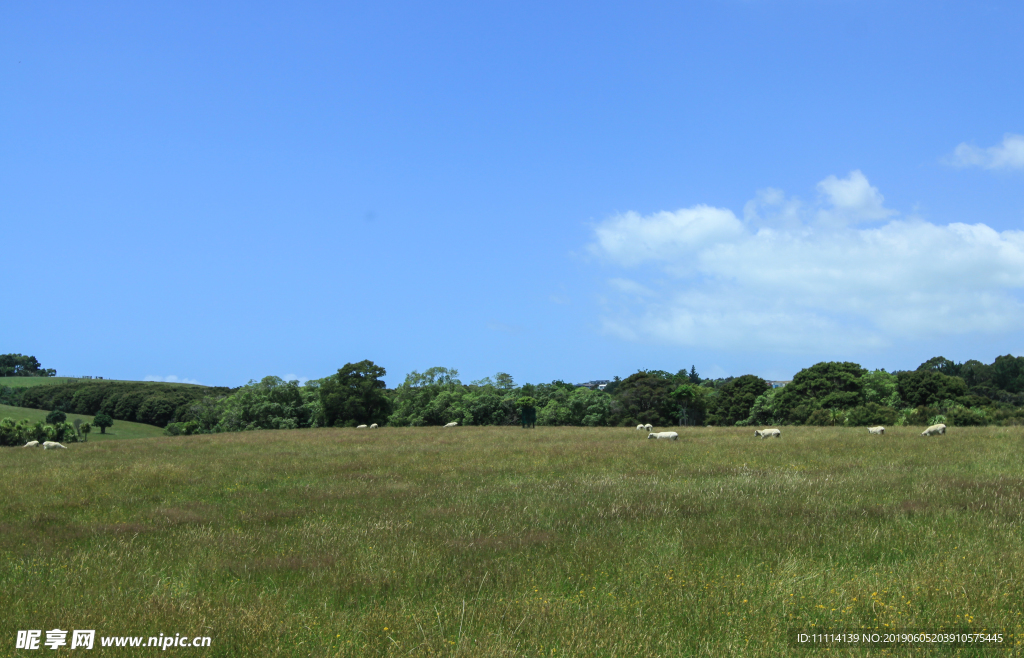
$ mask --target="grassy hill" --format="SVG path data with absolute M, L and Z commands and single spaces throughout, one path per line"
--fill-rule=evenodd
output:
M 194 384 L 188 384 L 176 382 L 141 382 L 129 380 L 97 379 L 85 379 L 69 377 L 0 377 L 0 386 L 5 386 L 13 388 L 23 388 L 46 385 L 50 385 L 67 383 L 90 382 L 125 382 L 160 386 L 170 384 L 177 386 L 201 386 Z
M 213 637 L 203 656 L 750 656 L 812 655 L 790 645 L 790 629 L 986 629 L 1021 633 L 1024 592 L 1024 439 L 1019 428 L 951 428 L 946 436 L 919 437 L 920 428 L 895 428 L 884 436 L 871 436 L 862 428 L 783 428 L 782 439 L 754 440 L 751 429 L 681 429 L 679 442 L 653 441 L 630 429 L 463 427 L 273 431 L 76 444 L 60 452 L 0 450 L 0 636 L 12 643 L 18 629 L 95 629 L 97 636 L 183 634 Z M 1018 650 L 966 652 L 970 655 L 1020 655 Z M 893 655 L 925 655 L 925 649 L 900 648 Z M 843 649 L 843 656 L 882 653 Z
M 100 434 L 99 428 L 94 428 L 89 437 L 89 442 L 98 440 L 117 439 L 132 439 L 163 436 L 163 428 L 145 424 L 115 420 L 113 426 L 107 429 L 105 434 Z M 27 419 L 31 422 L 44 421 L 49 411 L 3 405 L 0 405 L 0 419 L 9 417 L 16 421 Z M 67 414 L 67 422 L 73 422 L 76 418 L 86 422 L 93 422 L 93 416 L 74 414 Z

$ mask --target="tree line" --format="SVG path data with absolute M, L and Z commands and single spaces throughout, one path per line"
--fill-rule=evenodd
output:
M 439 426 L 453 421 L 463 425 L 518 425 L 524 408 L 533 408 L 538 425 L 629 426 L 649 423 L 659 427 L 686 425 L 742 426 L 779 424 L 794 425 L 927 425 L 941 422 L 956 425 L 1024 424 L 1024 357 L 1000 356 L 990 365 L 973 360 L 958 364 L 943 357 L 932 358 L 913 371 L 870 371 L 852 362 L 822 362 L 800 371 L 788 385 L 776 388 L 756 375 L 711 379 L 701 378 L 694 367 L 674 373 L 658 370 L 642 370 L 623 379 L 616 377 L 602 389 L 578 386 L 558 380 L 549 383 L 517 385 L 507 372 L 463 384 L 456 369 L 440 367 L 409 373 L 402 384 L 390 390 L 384 384 L 385 369 L 369 361 L 348 364 L 330 377 L 300 384 L 270 377 L 254 381 L 223 398 L 207 397 L 189 407 L 185 415 L 166 426 L 169 434 L 311 427 L 348 427 L 374 423 L 393 426 Z
M 975 360 L 957 363 L 943 357 L 931 358 L 913 371 L 868 370 L 853 362 L 822 362 L 799 371 L 788 385 L 776 388 L 756 375 L 710 379 L 701 378 L 695 367 L 674 372 L 644 369 L 623 379 L 616 377 L 601 390 L 560 381 L 518 385 L 507 372 L 464 384 L 455 369 L 436 367 L 409 373 L 401 385 L 389 390 L 384 384 L 385 369 L 368 360 L 348 364 L 330 376 L 303 384 L 270 376 L 235 389 L 138 382 L 79 381 L 20 389 L 0 386 L 0 403 L 158 425 L 173 435 L 256 430 L 354 426 L 374 423 L 393 426 L 470 425 L 518 425 L 523 408 L 534 409 L 538 425 L 629 426 L 648 423 L 660 427 L 687 425 L 741 426 L 754 425 L 925 425 L 941 422 L 957 425 L 1024 424 L 1024 358 L 1005 355 L 988 365 Z
M 51 377 L 56 375 L 55 369 L 44 369 L 38 360 L 33 356 L 12 353 L 0 355 L 0 377 L 29 377 L 42 376 Z

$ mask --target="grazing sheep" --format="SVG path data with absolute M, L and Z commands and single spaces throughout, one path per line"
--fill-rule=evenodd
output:
M 781 437 L 781 431 L 778 429 L 767 429 L 763 430 L 755 430 L 755 437 L 767 438 L 768 437 Z
M 663 439 L 678 440 L 678 432 L 653 432 L 648 435 L 648 439 Z
M 369 429 L 376 429 L 378 428 L 378 424 L 374 423 L 369 426 Z
M 455 427 L 459 424 L 458 423 L 453 421 L 444 425 L 445 428 L 454 427 Z
M 653 430 L 653 426 L 650 424 L 645 424 L 644 427 L 645 430 L 649 432 Z
M 867 428 L 869 433 L 869 434 L 873 434 L 884 435 L 886 429 L 882 426 L 871 427 Z
M 642 431 L 646 429 L 645 425 L 640 424 L 635 428 L 639 431 Z
M 363 424 L 356 426 L 356 429 L 363 429 L 367 428 L 367 425 Z
M 43 444 L 43 449 L 65 449 L 67 447 L 58 442 L 46 441 Z
M 921 436 L 931 436 L 937 434 L 945 434 L 946 430 L 946 424 L 938 424 L 930 426 L 921 433 Z
M 22 447 L 35 447 L 40 445 L 38 441 L 31 441 L 27 443 Z

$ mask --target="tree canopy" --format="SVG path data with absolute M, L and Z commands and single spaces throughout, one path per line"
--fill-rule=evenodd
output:
M 367 359 L 356 363 L 348 363 L 335 374 L 320 381 L 319 394 L 325 426 L 356 426 L 362 424 L 385 424 L 391 409 L 391 403 L 385 391 L 386 385 L 382 378 L 386 375 L 386 370 Z

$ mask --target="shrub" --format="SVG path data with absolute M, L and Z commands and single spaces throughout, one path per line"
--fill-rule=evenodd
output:
M 856 407 L 848 412 L 846 424 L 854 426 L 867 426 L 878 425 L 891 426 L 895 424 L 897 419 L 897 412 L 891 407 L 868 401 L 865 405 Z
M 948 416 L 951 423 L 955 426 L 978 426 L 987 424 L 987 419 L 982 415 L 966 408 L 956 408 L 951 411 Z

